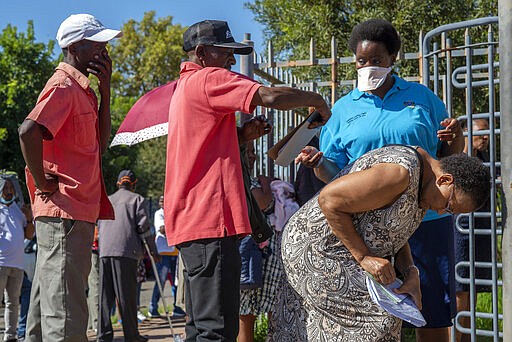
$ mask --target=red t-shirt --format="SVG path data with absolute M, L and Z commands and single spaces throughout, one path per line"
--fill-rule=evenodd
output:
M 208 67 L 203 69 L 200 65 L 190 62 L 181 63 L 180 78 L 170 104 L 166 169 L 164 213 L 167 240 L 169 245 L 206 238 L 216 238 L 241 234 L 250 234 L 251 230 L 249 222 L 243 182 L 237 133 L 235 111 L 251 112 L 256 108 L 250 105 L 254 94 L 261 85 L 245 76 L 220 68 Z
M 38 196 L 33 195 L 36 189 L 30 171 L 26 168 L 27 185 L 34 217 L 44 216 L 80 220 L 94 223 L 98 219 L 114 219 L 114 212 L 106 193 L 101 170 L 101 160 L 99 138 L 98 113 L 98 102 L 95 94 L 89 86 L 90 82 L 86 76 L 67 63 L 60 63 L 40 94 L 36 105 L 26 118 L 34 121 L 43 126 L 50 132 L 53 138 L 49 140 L 43 140 L 43 162 L 44 172 L 56 175 L 59 181 L 59 189 L 45 202 Z

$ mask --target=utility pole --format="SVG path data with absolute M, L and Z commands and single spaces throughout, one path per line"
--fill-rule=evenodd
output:
M 505 196 L 505 208 L 512 208 L 512 45 L 509 38 L 512 37 L 512 1 L 508 0 L 499 0 L 498 6 L 499 20 L 499 30 L 500 90 L 500 117 L 501 139 L 501 156 L 502 168 L 501 166 L 502 185 Z M 512 212 L 508 209 L 503 214 L 503 219 L 505 223 L 503 227 L 502 253 L 503 275 L 503 342 L 512 342 L 512 233 Z

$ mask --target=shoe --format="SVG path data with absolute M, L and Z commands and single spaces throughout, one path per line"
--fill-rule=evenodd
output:
M 180 307 L 179 306 L 175 306 L 173 310 L 172 316 L 175 317 L 184 317 L 186 316 L 186 312 Z
M 140 323 L 147 319 L 147 318 L 142 312 L 138 311 L 137 312 L 137 318 L 139 323 Z
M 161 318 L 161 315 L 158 313 L 154 314 L 150 312 L 149 311 L 147 317 L 152 318 Z
M 133 342 L 146 342 L 150 339 L 148 337 L 141 335 L 138 336 L 138 337 L 133 340 Z

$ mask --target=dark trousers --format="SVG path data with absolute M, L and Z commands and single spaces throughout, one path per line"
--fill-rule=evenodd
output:
M 186 341 L 236 341 L 239 327 L 240 277 L 240 270 L 241 264 L 237 237 L 227 237 L 225 238 L 197 240 L 180 244 L 179 247 L 185 267 L 184 275 L 186 294 L 186 311 L 189 317 L 185 326 Z
M 117 297 L 119 310 L 118 314 L 122 320 L 123 329 L 125 341 L 135 340 L 139 335 L 138 329 L 136 300 L 137 284 L 136 279 L 138 260 L 124 257 L 100 257 L 100 304 L 98 324 L 98 341 L 106 341 L 111 342 L 113 339 L 113 330 L 110 318 L 110 313 Z

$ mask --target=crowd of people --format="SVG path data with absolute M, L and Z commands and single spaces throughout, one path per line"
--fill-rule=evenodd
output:
M 170 276 L 173 296 L 173 317 L 186 317 L 186 341 L 253 341 L 256 316 L 265 313 L 269 319 L 269 341 L 400 341 L 402 321 L 371 300 L 365 281 L 368 275 L 385 286 L 401 278 L 403 283 L 395 292 L 409 295 L 428 323 L 415 331 L 418 341 L 450 341 L 449 331 L 456 309 L 467 310 L 467 286 L 455 293 L 454 214 L 476 211 L 486 205 L 490 190 L 490 174 L 481 159 L 469 156 L 461 122 L 449 116 L 442 101 L 424 86 L 401 79 L 392 69 L 401 46 L 400 36 L 388 21 L 373 18 L 354 27 L 347 45 L 355 55 L 358 87 L 336 102 L 331 111 L 321 94 L 289 87 L 268 87 L 232 71 L 236 54 L 251 55 L 253 47 L 235 41 L 226 21 L 206 20 L 191 25 L 183 34 L 183 49 L 189 58 L 180 65 L 180 77 L 170 103 L 164 192 L 152 226 L 146 200 L 134 191 L 138 179 L 132 170 L 121 170 L 117 179 L 118 190 L 107 197 L 100 162 L 111 135 L 110 102 L 112 63 L 106 48 L 108 41 L 123 36 L 121 31 L 106 28 L 97 18 L 87 14 L 76 14 L 61 22 L 56 38 L 64 56 L 19 130 L 21 151 L 26 162 L 26 180 L 31 206 L 18 206 L 11 178 L 0 177 L 0 223 L 5 234 L 0 239 L 0 289 L 5 289 L 5 341 L 87 341 L 87 329 L 95 329 L 98 341 L 112 341 L 115 336 L 110 317 L 114 309 L 118 312 L 126 341 L 147 341 L 139 332 L 137 323 L 147 317 L 140 312 L 140 263 L 145 251 L 155 263 L 155 284 L 147 316 L 159 317 L 160 290 Z M 295 185 L 253 173 L 252 167 L 256 158 L 253 141 L 271 131 L 271 125 L 264 117 L 256 116 L 237 127 L 235 112 L 252 113 L 257 106 L 286 110 L 307 106 L 321 115 L 310 127 L 322 126 L 318 146 L 306 146 L 295 159 L 302 165 Z M 37 257 L 32 277 L 22 261 L 34 233 L 37 237 Z M 474 140 L 472 155 L 485 150 L 487 145 Z M 98 79 L 99 99 L 90 86 L 90 75 Z M 460 241 L 457 255 L 467 255 L 469 246 Z M 20 330 L 16 329 L 21 294 Z M 476 121 L 475 131 L 486 124 L 485 120 Z M 181 306 L 180 290 L 184 295 L 185 307 Z

